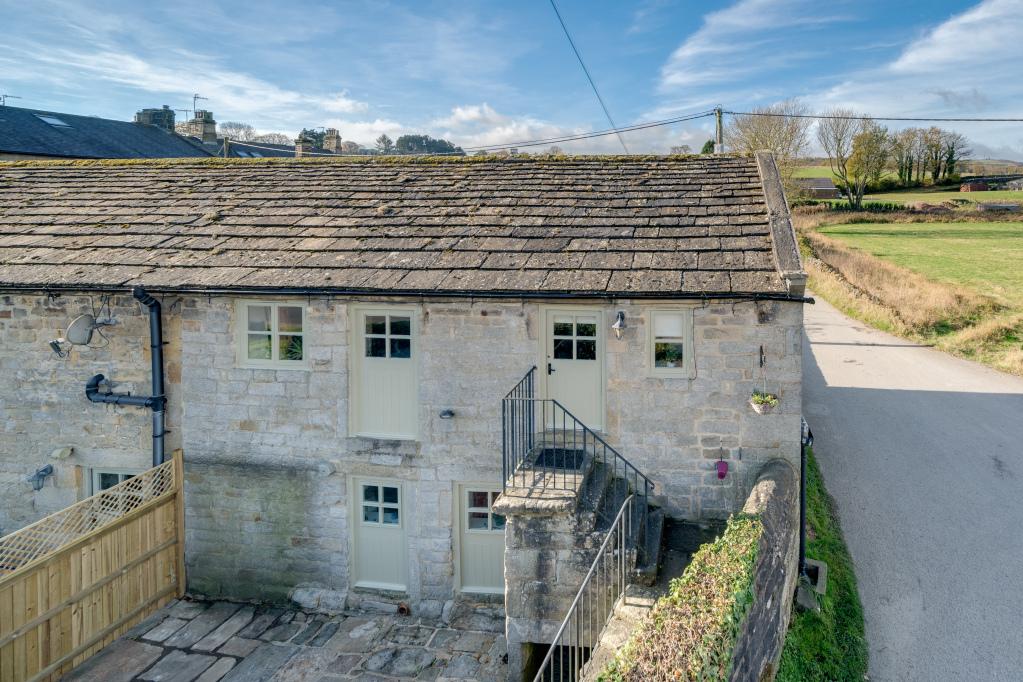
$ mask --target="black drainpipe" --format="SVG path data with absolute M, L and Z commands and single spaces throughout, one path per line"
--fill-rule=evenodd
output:
M 164 384 L 162 322 L 161 317 L 161 304 L 145 291 L 143 287 L 139 286 L 132 289 L 132 296 L 149 309 L 151 358 L 152 396 L 133 396 L 129 394 L 103 393 L 99 391 L 99 386 L 105 377 L 101 374 L 95 375 L 87 382 L 85 392 L 88 399 L 93 402 L 146 407 L 152 409 L 153 453 L 153 467 L 162 464 L 165 458 L 164 454 L 165 416 L 166 400 Z
M 807 448 L 813 446 L 813 435 L 806 421 L 801 419 L 801 450 L 800 473 L 800 523 L 798 571 L 800 576 L 806 576 L 806 480 Z

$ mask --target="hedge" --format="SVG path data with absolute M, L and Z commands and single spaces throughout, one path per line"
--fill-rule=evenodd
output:
M 597 677 L 602 682 L 675 682 L 679 680 L 726 680 L 730 670 L 732 653 L 744 619 L 754 598 L 752 587 L 759 540 L 763 532 L 763 525 L 757 515 L 742 514 L 731 517 L 722 535 L 699 549 L 682 575 L 671 582 L 668 593 L 659 599 L 646 619 L 615 658 Z

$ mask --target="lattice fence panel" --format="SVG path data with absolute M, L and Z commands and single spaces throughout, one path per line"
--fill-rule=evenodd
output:
M 0 539 L 0 577 L 58 550 L 85 535 L 109 525 L 134 510 L 175 490 L 174 461 L 170 460 L 160 465 L 47 517 L 33 524 Z

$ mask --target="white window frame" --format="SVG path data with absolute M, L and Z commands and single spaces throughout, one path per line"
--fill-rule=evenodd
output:
M 101 475 L 106 474 L 117 475 L 120 483 L 131 477 L 137 476 L 143 471 L 138 469 L 108 468 L 89 468 L 89 475 L 88 496 L 97 494 L 102 491 L 99 485 L 99 480 Z
M 403 497 L 402 487 L 400 483 L 370 479 L 358 481 L 357 500 L 358 511 L 357 522 L 362 525 L 404 529 L 405 513 L 405 507 Z M 383 521 L 385 509 L 395 509 L 398 513 L 398 524 L 387 523 Z M 397 502 L 385 502 L 383 498 L 383 488 L 395 488 L 397 492 Z M 367 505 L 377 508 L 378 517 L 377 521 L 366 521 L 364 515 L 364 509 Z M 364 497 L 366 487 L 375 487 L 378 491 L 378 501 L 367 501 Z
M 650 377 L 675 378 L 695 378 L 695 353 L 693 307 L 678 307 L 652 308 L 647 310 L 646 318 L 648 331 L 646 349 L 648 370 Z M 657 339 L 654 332 L 655 324 L 655 318 L 660 315 L 678 315 L 682 317 L 683 334 L 679 337 L 662 337 L 668 340 L 681 342 L 683 346 L 683 355 L 682 362 L 676 367 L 657 367 L 655 361 L 655 346 Z
M 300 302 L 255 300 L 239 299 L 236 305 L 236 350 L 238 367 L 287 370 L 309 370 L 309 341 L 308 317 L 305 305 Z M 271 308 L 271 360 L 248 358 L 248 306 L 266 306 Z M 278 311 L 279 307 L 294 307 L 300 309 L 302 316 L 302 332 L 287 332 L 285 335 L 298 335 L 302 337 L 303 345 L 303 360 L 281 360 L 277 357 L 279 352 L 277 340 L 281 333 L 278 330 Z
M 352 378 L 349 383 L 348 420 L 350 436 L 383 440 L 418 441 L 423 430 L 418 418 L 413 433 L 381 433 L 363 430 L 359 414 L 361 396 L 357 393 L 361 383 L 362 361 L 365 351 L 364 345 L 366 337 L 363 322 L 363 315 L 376 313 L 391 316 L 407 316 L 410 320 L 411 361 L 417 389 L 419 384 L 421 348 L 422 340 L 420 334 L 419 320 L 420 308 L 415 305 L 358 303 L 349 306 L 349 370 Z M 420 405 L 418 390 L 413 393 L 414 411 L 418 416 Z M 388 341 L 386 353 L 390 356 L 390 345 Z
M 494 528 L 494 516 L 500 516 L 505 519 L 505 525 L 508 521 L 503 515 L 494 513 L 492 507 L 497 496 L 501 494 L 501 490 L 490 486 L 476 486 L 463 484 L 462 489 L 465 495 L 464 514 L 465 532 L 472 534 L 490 534 L 497 533 L 504 534 L 506 525 L 500 528 Z M 472 513 L 486 513 L 488 526 L 486 529 L 474 529 L 469 522 Z M 488 493 L 488 507 L 471 507 L 471 497 L 472 492 Z

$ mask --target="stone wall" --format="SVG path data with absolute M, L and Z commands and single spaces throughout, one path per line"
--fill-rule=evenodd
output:
M 235 348 L 235 300 L 227 297 L 167 296 L 163 297 L 169 398 L 168 446 L 185 449 L 189 576 L 194 589 L 239 597 L 281 596 L 294 580 L 345 596 L 349 586 L 349 488 L 353 475 L 392 478 L 405 482 L 410 601 L 428 611 L 438 611 L 456 588 L 453 547 L 453 493 L 458 482 L 501 482 L 500 398 L 539 360 L 539 304 L 515 301 L 416 301 L 420 326 L 419 441 L 414 443 L 353 438 L 349 432 L 349 299 L 299 298 L 307 310 L 306 350 L 312 362 L 306 371 L 239 368 Z M 696 378 L 649 378 L 644 313 L 652 305 L 624 301 L 597 305 L 605 321 L 607 382 L 607 438 L 655 481 L 655 498 L 673 517 L 722 518 L 742 505 L 762 462 L 778 456 L 798 462 L 801 305 L 794 303 L 695 304 Z M 144 468 L 150 464 L 150 420 L 145 410 L 93 404 L 84 400 L 84 381 L 99 371 L 136 393 L 148 393 L 148 329 L 145 314 L 127 295 L 112 300 L 117 321 L 106 348 L 76 349 L 68 360 L 58 360 L 47 346 L 74 316 L 99 304 L 99 296 L 5 296 L 0 299 L 0 366 L 5 380 L 0 383 L 0 483 L 9 486 L 0 498 L 0 523 L 7 532 L 71 503 L 84 493 L 83 475 L 92 466 Z M 768 358 L 768 390 L 781 394 L 781 405 L 772 415 L 756 416 L 746 402 L 760 375 L 755 363 L 762 343 Z M 58 472 L 35 494 L 23 476 L 49 461 Z M 607 330 L 617 309 L 626 312 L 627 328 L 619 341 Z M 719 456 L 730 461 L 730 476 L 718 481 L 713 468 Z M 51 451 L 73 445 L 75 454 L 63 461 L 48 459 Z M 444 409 L 455 410 L 455 419 L 438 418 Z
M 147 313 L 128 295 L 110 297 L 110 311 L 118 323 L 104 330 L 109 342 L 95 333 L 91 347 L 74 347 L 66 360 L 57 357 L 47 343 L 63 335 L 68 323 L 80 314 L 98 312 L 104 301 L 101 295 L 48 296 L 0 294 L 0 534 L 11 532 L 88 496 L 92 466 L 139 471 L 151 467 L 151 416 L 147 409 L 88 403 L 83 392 L 88 378 L 100 372 L 115 382 L 115 390 L 148 395 L 151 389 Z M 171 398 L 167 415 L 167 452 L 180 444 L 180 372 L 179 345 L 173 342 L 165 350 L 166 377 Z M 45 464 L 53 464 L 54 474 L 37 493 L 24 478 Z M 169 341 L 178 338 L 178 320 L 173 314 L 167 314 L 165 328 Z M 61 457 L 63 448 L 71 448 L 71 456 Z
M 731 682 L 756 682 L 773 679 L 780 659 L 791 614 L 793 595 L 798 575 L 799 482 L 798 471 L 785 461 L 773 461 L 764 467 L 748 500 L 743 508 L 743 512 L 759 515 L 764 528 L 760 539 L 753 579 L 754 600 L 747 613 L 733 652 L 730 678 Z

